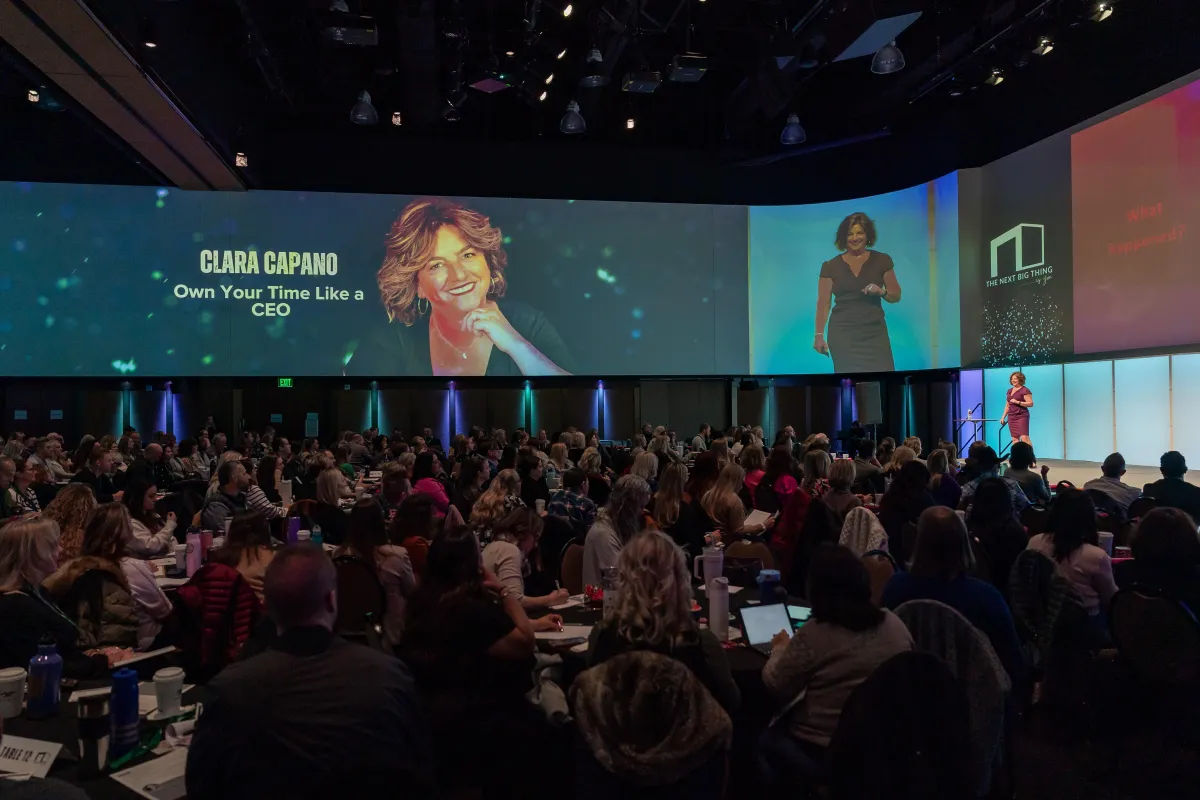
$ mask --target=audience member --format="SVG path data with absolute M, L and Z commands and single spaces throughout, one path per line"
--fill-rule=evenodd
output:
M 892 481 L 880 504 L 880 520 L 896 552 L 901 552 L 899 545 L 903 540 L 902 536 L 904 526 L 909 523 L 916 523 L 923 511 L 936 504 L 928 488 L 930 479 L 928 469 L 925 464 L 910 459 L 900 469 L 892 473 Z M 896 454 L 903 450 L 910 450 L 904 447 L 899 447 Z
M 66 563 L 43 582 L 45 590 L 55 598 L 78 628 L 81 643 L 92 646 L 103 645 L 134 646 L 141 650 L 149 649 L 162 629 L 162 622 L 172 613 L 172 605 L 155 580 L 153 568 L 146 562 L 127 555 L 127 547 L 133 536 L 127 509 L 119 503 L 101 504 L 91 515 L 86 527 L 80 556 Z M 105 577 L 94 591 L 89 584 L 79 584 L 80 580 L 93 571 L 100 573 Z M 99 592 L 100 613 L 95 615 L 93 607 L 93 591 Z
M 90 488 L 83 484 L 74 483 L 63 487 L 40 515 L 42 519 L 51 520 L 58 524 L 61 535 L 59 541 L 59 564 L 79 555 L 82 546 L 83 534 L 89 516 L 96 507 L 95 497 Z
M 730 541 L 743 537 L 760 536 L 773 527 L 775 522 L 774 516 L 763 523 L 746 524 L 745 507 L 739 494 L 744 480 L 743 468 L 731 462 L 722 469 L 717 481 L 701 498 L 700 507 L 721 538 Z
M 201 513 L 201 523 L 203 528 L 217 532 L 224 532 L 226 521 L 230 519 L 237 513 L 247 509 L 245 491 L 250 482 L 248 473 L 240 460 L 227 460 L 219 466 L 217 474 L 217 490 L 206 497 Z
M 167 468 L 164 459 L 164 451 L 162 446 L 156 443 L 151 443 L 144 448 L 141 453 L 131 461 L 125 475 L 125 484 L 144 481 L 165 489 L 170 487 L 174 480 Z
M 1131 503 L 1142 495 L 1142 490 L 1121 481 L 1122 476 L 1126 473 L 1126 463 L 1122 453 L 1116 452 L 1106 457 L 1101 467 L 1102 476 L 1088 481 L 1083 486 L 1084 491 L 1095 491 L 1107 495 L 1122 512 L 1127 512 Z
M 599 510 L 595 523 L 586 536 L 583 562 L 583 580 L 585 585 L 601 586 L 602 569 L 610 567 L 615 567 L 621 550 L 629 540 L 643 529 L 645 521 L 643 512 L 652 495 L 646 481 L 635 475 L 626 475 L 619 478 L 612 490 L 608 504 Z
M 482 550 L 482 563 L 484 570 L 496 576 L 500 583 L 528 610 L 547 608 L 565 602 L 569 593 L 563 588 L 542 596 L 528 596 L 525 591 L 525 580 L 531 572 L 530 555 L 537 547 L 543 530 L 543 521 L 532 508 L 516 508 L 494 526 L 492 540 Z
M 266 571 L 274 557 L 270 527 L 266 517 L 255 511 L 235 515 L 222 547 L 210 551 L 208 559 L 234 568 L 254 591 L 260 602 L 265 602 L 264 585 Z
M 823 497 L 829 490 L 828 476 L 831 464 L 831 458 L 827 450 L 818 447 L 814 447 L 807 450 L 804 457 L 803 475 L 799 488 L 814 497 Z
M 702 682 L 727 712 L 734 713 L 740 704 L 740 693 L 732 678 L 727 656 L 720 643 L 710 630 L 699 628 L 692 612 L 691 576 L 682 550 L 664 534 L 656 531 L 646 531 L 629 542 L 621 552 L 617 564 L 618 600 L 608 608 L 602 621 L 591 630 L 587 655 L 588 666 L 595 666 L 623 653 L 635 650 L 649 650 L 680 661 Z
M 1116 584 L 1122 588 L 1139 585 L 1157 588 L 1173 599 L 1180 601 L 1195 615 L 1200 614 L 1200 540 L 1194 520 L 1180 509 L 1165 507 L 1151 510 L 1140 521 L 1132 541 L 1133 559 L 1113 566 Z
M 346 485 L 344 476 L 340 470 L 331 468 L 324 471 L 317 477 L 316 502 L 308 509 L 312 524 L 321 528 L 322 538 L 325 543 L 339 546 L 344 542 L 348 525 L 348 518 L 342 507 L 342 502 L 350 493 Z
M 985 446 L 977 450 L 972 446 L 973 455 L 970 462 L 977 477 L 962 485 L 962 490 L 958 506 L 959 510 L 969 510 L 973 495 L 981 481 L 990 478 L 1000 478 L 1008 487 L 1014 511 L 1019 515 L 1030 503 L 1021 485 L 1011 478 L 1000 476 L 998 471 L 1000 462 L 994 449 Z
M 374 498 L 367 497 L 357 502 L 351 512 L 344 544 L 334 553 L 335 557 L 350 556 L 361 560 L 376 576 L 385 591 L 386 606 L 382 622 L 386 644 L 393 647 L 399 644 L 403 628 L 406 605 L 416 590 L 416 578 L 408 551 L 402 546 L 389 543 L 383 510 Z
M 544 475 L 541 461 L 531 452 L 521 452 L 518 457 L 516 467 L 521 483 L 521 500 L 527 507 L 534 508 L 538 500 L 542 500 L 544 504 L 548 504 L 551 498 L 551 493 Z
M 186 781 L 189 798 L 223 798 L 366 796 L 384 786 L 399 786 L 414 797 L 433 795 L 430 744 L 408 673 L 401 661 L 363 646 L 349 644 L 331 633 L 337 617 L 336 571 L 321 549 L 299 544 L 280 551 L 267 570 L 264 583 L 267 608 L 279 635 L 267 652 L 228 667 L 207 685 L 207 699 L 189 748 Z
M 531 690 L 535 647 L 535 624 L 528 618 L 517 596 L 482 566 L 479 545 L 469 530 L 453 530 L 433 539 L 419 587 L 408 606 L 400 653 L 412 670 L 433 730 L 433 757 L 442 790 L 457 790 L 464 781 L 485 781 L 496 796 L 518 796 L 531 790 L 529 760 L 513 758 L 509 748 L 497 746 L 500 741 L 520 742 L 522 750 L 542 758 L 562 758 L 547 739 L 548 731 L 541 713 L 524 696 Z M 539 625 L 552 626 L 561 623 L 557 615 L 547 615 Z
M 910 436 L 905 438 L 903 445 L 913 451 L 914 459 L 920 461 L 925 461 L 921 458 L 923 445 L 921 439 L 916 436 Z
M 768 729 L 761 742 L 761 756 L 773 774 L 817 775 L 826 764 L 826 753 L 844 707 L 852 692 L 891 656 L 913 649 L 912 638 L 904 624 L 890 612 L 872 605 L 869 578 L 859 558 L 844 547 L 825 545 L 815 548 L 808 573 L 807 596 L 813 610 L 809 621 L 789 638 L 787 631 L 780 631 L 771 642 L 771 655 L 762 672 L 766 688 L 789 709 L 785 723 Z
M 487 489 L 475 504 L 468 519 L 469 524 L 476 534 L 482 547 L 491 541 L 494 525 L 514 510 L 525 506 L 520 498 L 521 482 L 519 475 L 515 469 L 501 470 Z
M 835 517 L 840 528 L 850 510 L 862 505 L 862 501 L 850 491 L 855 482 L 856 476 L 856 467 L 853 459 L 835 459 L 829 467 L 828 476 L 828 484 L 829 490 L 822 496 L 825 505 Z
M 691 440 L 691 449 L 695 452 L 703 452 L 707 450 L 707 443 L 712 434 L 711 426 L 706 423 L 700 425 L 697 435 Z
M 744 486 L 751 503 L 751 508 L 754 508 L 754 498 L 758 487 L 766 473 L 766 457 L 762 447 L 752 444 L 748 444 L 742 448 L 738 458 L 738 462 L 745 472 Z M 751 439 L 753 435 L 747 434 Z
M 1039 473 L 1031 469 L 1036 463 L 1035 455 L 1032 447 L 1028 442 L 1013 442 L 1009 458 L 1009 469 L 1005 472 L 1005 476 L 1017 482 L 1021 487 L 1030 503 L 1039 506 L 1047 506 L 1051 500 L 1050 486 L 1047 477 L 1049 470 L 1048 465 L 1042 465 Z
M 45 470 L 49 477 L 50 481 L 57 483 L 69 480 L 71 476 L 65 466 L 60 462 L 59 457 L 61 453 L 61 443 L 56 439 L 44 437 L 37 440 L 35 453 L 28 459 L 34 466 Z
M 34 465 L 26 458 L 11 459 L 0 457 L 0 519 L 38 513 L 40 506 L 35 493 L 32 487 L 35 481 Z
M 909 571 L 896 573 L 888 582 L 883 595 L 883 604 L 893 611 L 909 600 L 927 599 L 938 601 L 958 611 L 973 625 L 988 637 L 1000 661 L 1014 682 L 1022 681 L 1026 668 L 1012 615 L 1001 593 L 992 585 L 970 576 L 975 564 L 966 525 L 955 511 L 944 506 L 935 506 L 922 513 L 918 525 L 918 534 Z
M 1094 504 L 1084 492 L 1074 489 L 1060 489 L 1051 507 L 1047 521 L 1048 533 L 1032 536 L 1027 548 L 1041 552 L 1054 560 L 1060 570 L 1072 583 L 1083 602 L 1083 608 L 1094 621 L 1098 630 L 1106 630 L 1106 609 L 1116 590 L 1110 557 L 1100 546 Z
M 999 478 L 988 478 L 979 482 L 966 518 L 968 531 L 978 544 L 986 561 L 992 583 L 1007 600 L 1009 593 L 1009 577 L 1013 566 L 1020 553 L 1027 548 L 1029 538 L 1013 510 L 1009 487 Z
M 129 651 L 116 648 L 85 652 L 78 646 L 79 630 L 42 589 L 43 582 L 57 570 L 59 538 L 58 526 L 50 519 L 29 519 L 15 521 L 0 528 L 0 668 L 18 667 L 27 668 L 43 638 L 48 636 L 54 641 L 58 654 L 63 657 L 64 676 L 76 679 L 104 678 L 112 665 L 128 657 Z
M 147 483 L 142 477 L 127 483 L 122 502 L 128 511 L 131 524 L 132 537 L 126 549 L 130 555 L 141 558 L 154 558 L 171 552 L 176 540 L 175 535 L 177 521 L 174 512 L 168 512 L 166 519 L 162 518 L 155 509 L 157 498 L 157 487 Z
M 950 457 L 946 451 L 939 449 L 932 452 L 926 462 L 931 475 L 929 490 L 936 504 L 954 509 L 958 507 L 962 492 L 961 488 L 953 476 L 949 461 Z
M 397 543 L 407 551 L 418 583 L 422 574 L 430 544 L 437 530 L 437 521 L 432 501 L 427 495 L 413 495 L 404 499 L 399 506 L 390 528 L 390 541 Z M 444 523 L 449 517 L 440 520 Z
M 1160 460 L 1160 468 L 1163 478 L 1155 482 L 1146 484 L 1143 489 L 1143 495 L 1156 499 L 1158 507 L 1170 507 L 1177 508 L 1189 514 L 1193 520 L 1200 520 L 1200 488 L 1185 481 L 1187 466 L 1184 456 L 1177 451 L 1170 451 L 1163 454 Z
M 124 494 L 116 490 L 110 475 L 113 469 L 113 454 L 101 445 L 96 445 L 88 457 L 86 462 L 80 466 L 72 481 L 86 484 L 91 488 L 97 503 L 107 503 L 121 500 Z
M 277 455 L 267 454 L 259 462 L 255 472 L 257 488 L 270 504 L 280 503 L 282 499 L 278 488 L 283 476 L 283 462 Z M 254 507 L 253 501 L 248 497 L 251 507 Z
M 876 443 L 868 438 L 862 438 L 857 444 L 855 457 L 853 461 L 855 467 L 856 481 L 854 491 L 864 494 L 882 494 L 884 489 L 883 482 L 881 476 L 882 470 L 879 464 L 875 459 Z
M 584 451 L 578 466 L 587 474 L 588 488 L 588 496 L 599 508 L 607 503 L 612 484 L 611 471 L 605 466 L 604 457 L 599 448 L 589 447 Z
M 547 507 L 547 513 L 568 519 L 578 533 L 585 533 L 594 524 L 598 510 L 596 503 L 589 498 L 589 480 L 583 469 L 575 468 L 564 473 L 561 479 L 563 487 L 553 494 Z
M 411 480 L 413 493 L 427 494 L 432 499 L 436 510 L 443 515 L 449 510 L 449 498 L 443 485 L 438 478 L 442 473 L 441 463 L 433 449 L 427 449 L 416 456 L 413 464 Z
M 868 553 L 878 550 L 887 552 L 889 548 L 888 536 L 877 516 L 866 508 L 861 506 L 851 509 L 847 514 L 841 528 L 838 543 L 860 558 Z
M 916 460 L 916 453 L 910 448 L 903 445 L 894 449 L 889 460 L 883 467 L 882 472 L 886 477 L 893 478 L 902 469 L 905 464 Z
M 469 518 L 474 505 L 482 495 L 484 487 L 490 478 L 490 473 L 484 460 L 478 457 L 468 457 L 460 462 L 458 474 L 450 498 L 451 505 L 455 507 L 464 518 Z
M 708 533 L 694 505 L 685 499 L 685 487 L 688 475 L 687 467 L 680 463 L 670 464 L 663 472 L 657 489 L 648 507 L 655 525 L 684 550 L 689 562 L 702 552 L 702 548 L 713 543 L 714 537 Z

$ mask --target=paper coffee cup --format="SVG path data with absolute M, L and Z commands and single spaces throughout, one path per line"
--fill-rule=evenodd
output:
M 301 530 L 297 532 L 297 541 L 309 541 L 311 538 L 311 530 Z
M 26 683 L 26 671 L 19 667 L 13 667 L 0 670 L 0 718 L 7 719 L 18 717 L 22 714 Z
M 535 508 L 538 514 L 544 513 L 546 504 L 544 499 L 536 499 L 535 502 Z
M 177 570 L 182 571 L 186 570 L 186 564 L 187 544 L 176 544 L 174 547 L 175 566 Z
M 182 696 L 184 677 L 184 670 L 178 667 L 168 667 L 159 670 L 154 674 L 153 678 L 159 718 L 174 716 L 180 713 L 182 706 Z

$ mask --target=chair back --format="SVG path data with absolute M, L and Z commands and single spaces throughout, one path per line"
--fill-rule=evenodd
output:
M 1157 500 L 1152 497 L 1143 496 L 1136 499 L 1131 503 L 1127 511 L 1126 515 L 1128 519 L 1133 520 L 1139 519 L 1144 516 L 1151 510 L 1157 507 Z
M 1120 506 L 1114 498 L 1105 492 L 1095 489 L 1085 489 L 1084 494 L 1092 500 L 1097 512 L 1117 519 L 1124 519 L 1126 515 L 1126 510 Z
M 882 596 L 887 583 L 898 570 L 895 561 L 888 552 L 880 550 L 873 550 L 863 555 L 861 560 L 867 571 L 870 581 L 873 604 L 878 607 L 882 607 Z
M 571 595 L 577 595 L 582 593 L 584 589 L 583 576 L 583 568 L 584 546 L 571 541 L 562 552 L 560 575 L 560 583 L 562 587 L 567 589 Z
M 944 662 L 930 653 L 912 651 L 898 654 L 885 662 L 851 693 L 843 709 L 829 748 L 832 800 L 927 800 L 933 798 L 964 800 L 973 796 L 969 769 L 969 717 L 966 691 Z
M 755 489 L 753 497 L 753 506 L 756 510 L 760 510 L 772 514 L 781 511 L 781 506 L 778 495 L 774 490 L 773 485 L 767 485 L 763 482 L 760 482 Z
M 1156 588 L 1141 583 L 1117 592 L 1113 599 L 1109 611 L 1110 631 L 1120 653 L 1144 679 L 1159 686 L 1182 687 L 1191 684 L 1200 672 L 1200 624 L 1186 605 Z
M 726 565 L 730 559 L 753 559 L 760 562 L 760 569 L 775 569 L 775 561 L 769 547 L 761 542 L 754 542 L 742 540 L 732 543 L 725 548 Z
M 918 649 L 934 654 L 943 660 L 968 694 L 971 756 L 970 766 L 975 790 L 979 796 L 986 795 L 991 784 L 992 768 L 999 758 L 1004 724 L 1007 694 L 1011 688 L 1011 682 L 988 638 L 955 609 L 934 600 L 912 600 L 901 605 L 895 612 L 908 628 Z
M 1045 533 L 1047 529 L 1047 522 L 1049 513 L 1046 509 L 1030 506 L 1020 513 L 1020 520 L 1030 537 Z
M 338 604 L 338 615 L 335 625 L 335 632 L 343 636 L 364 637 L 369 618 L 378 621 L 383 619 L 386 609 L 386 593 L 375 569 L 363 559 L 353 555 L 342 555 L 332 560 L 337 574 Z
M 543 530 L 538 546 L 542 573 L 548 576 L 558 576 L 561 568 L 561 558 L 567 545 L 579 540 L 579 535 L 568 518 L 555 515 L 548 515 L 543 518 Z
M 910 563 L 913 555 L 918 534 L 918 528 L 915 522 L 907 522 L 902 526 L 901 537 L 902 555 L 905 564 Z
M 980 540 L 972 535 L 968 536 L 975 564 L 974 568 L 971 573 L 972 577 L 990 584 L 993 583 L 991 563 L 986 548 Z

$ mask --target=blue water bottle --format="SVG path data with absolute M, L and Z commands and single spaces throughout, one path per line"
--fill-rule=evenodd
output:
M 63 659 L 57 652 L 55 641 L 47 634 L 39 642 L 37 654 L 29 662 L 27 686 L 26 717 L 33 720 L 48 718 L 57 714 L 59 710 Z
M 112 730 L 109 749 L 109 759 L 116 759 L 136 748 L 139 742 L 138 676 L 135 670 L 123 668 L 113 672 L 110 706 Z
M 321 526 L 314 524 L 311 533 L 310 541 L 317 546 L 323 546 L 323 536 Z

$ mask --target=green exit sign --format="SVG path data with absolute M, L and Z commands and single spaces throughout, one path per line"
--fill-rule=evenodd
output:
M 293 378 L 278 378 L 278 388 L 293 388 Z

